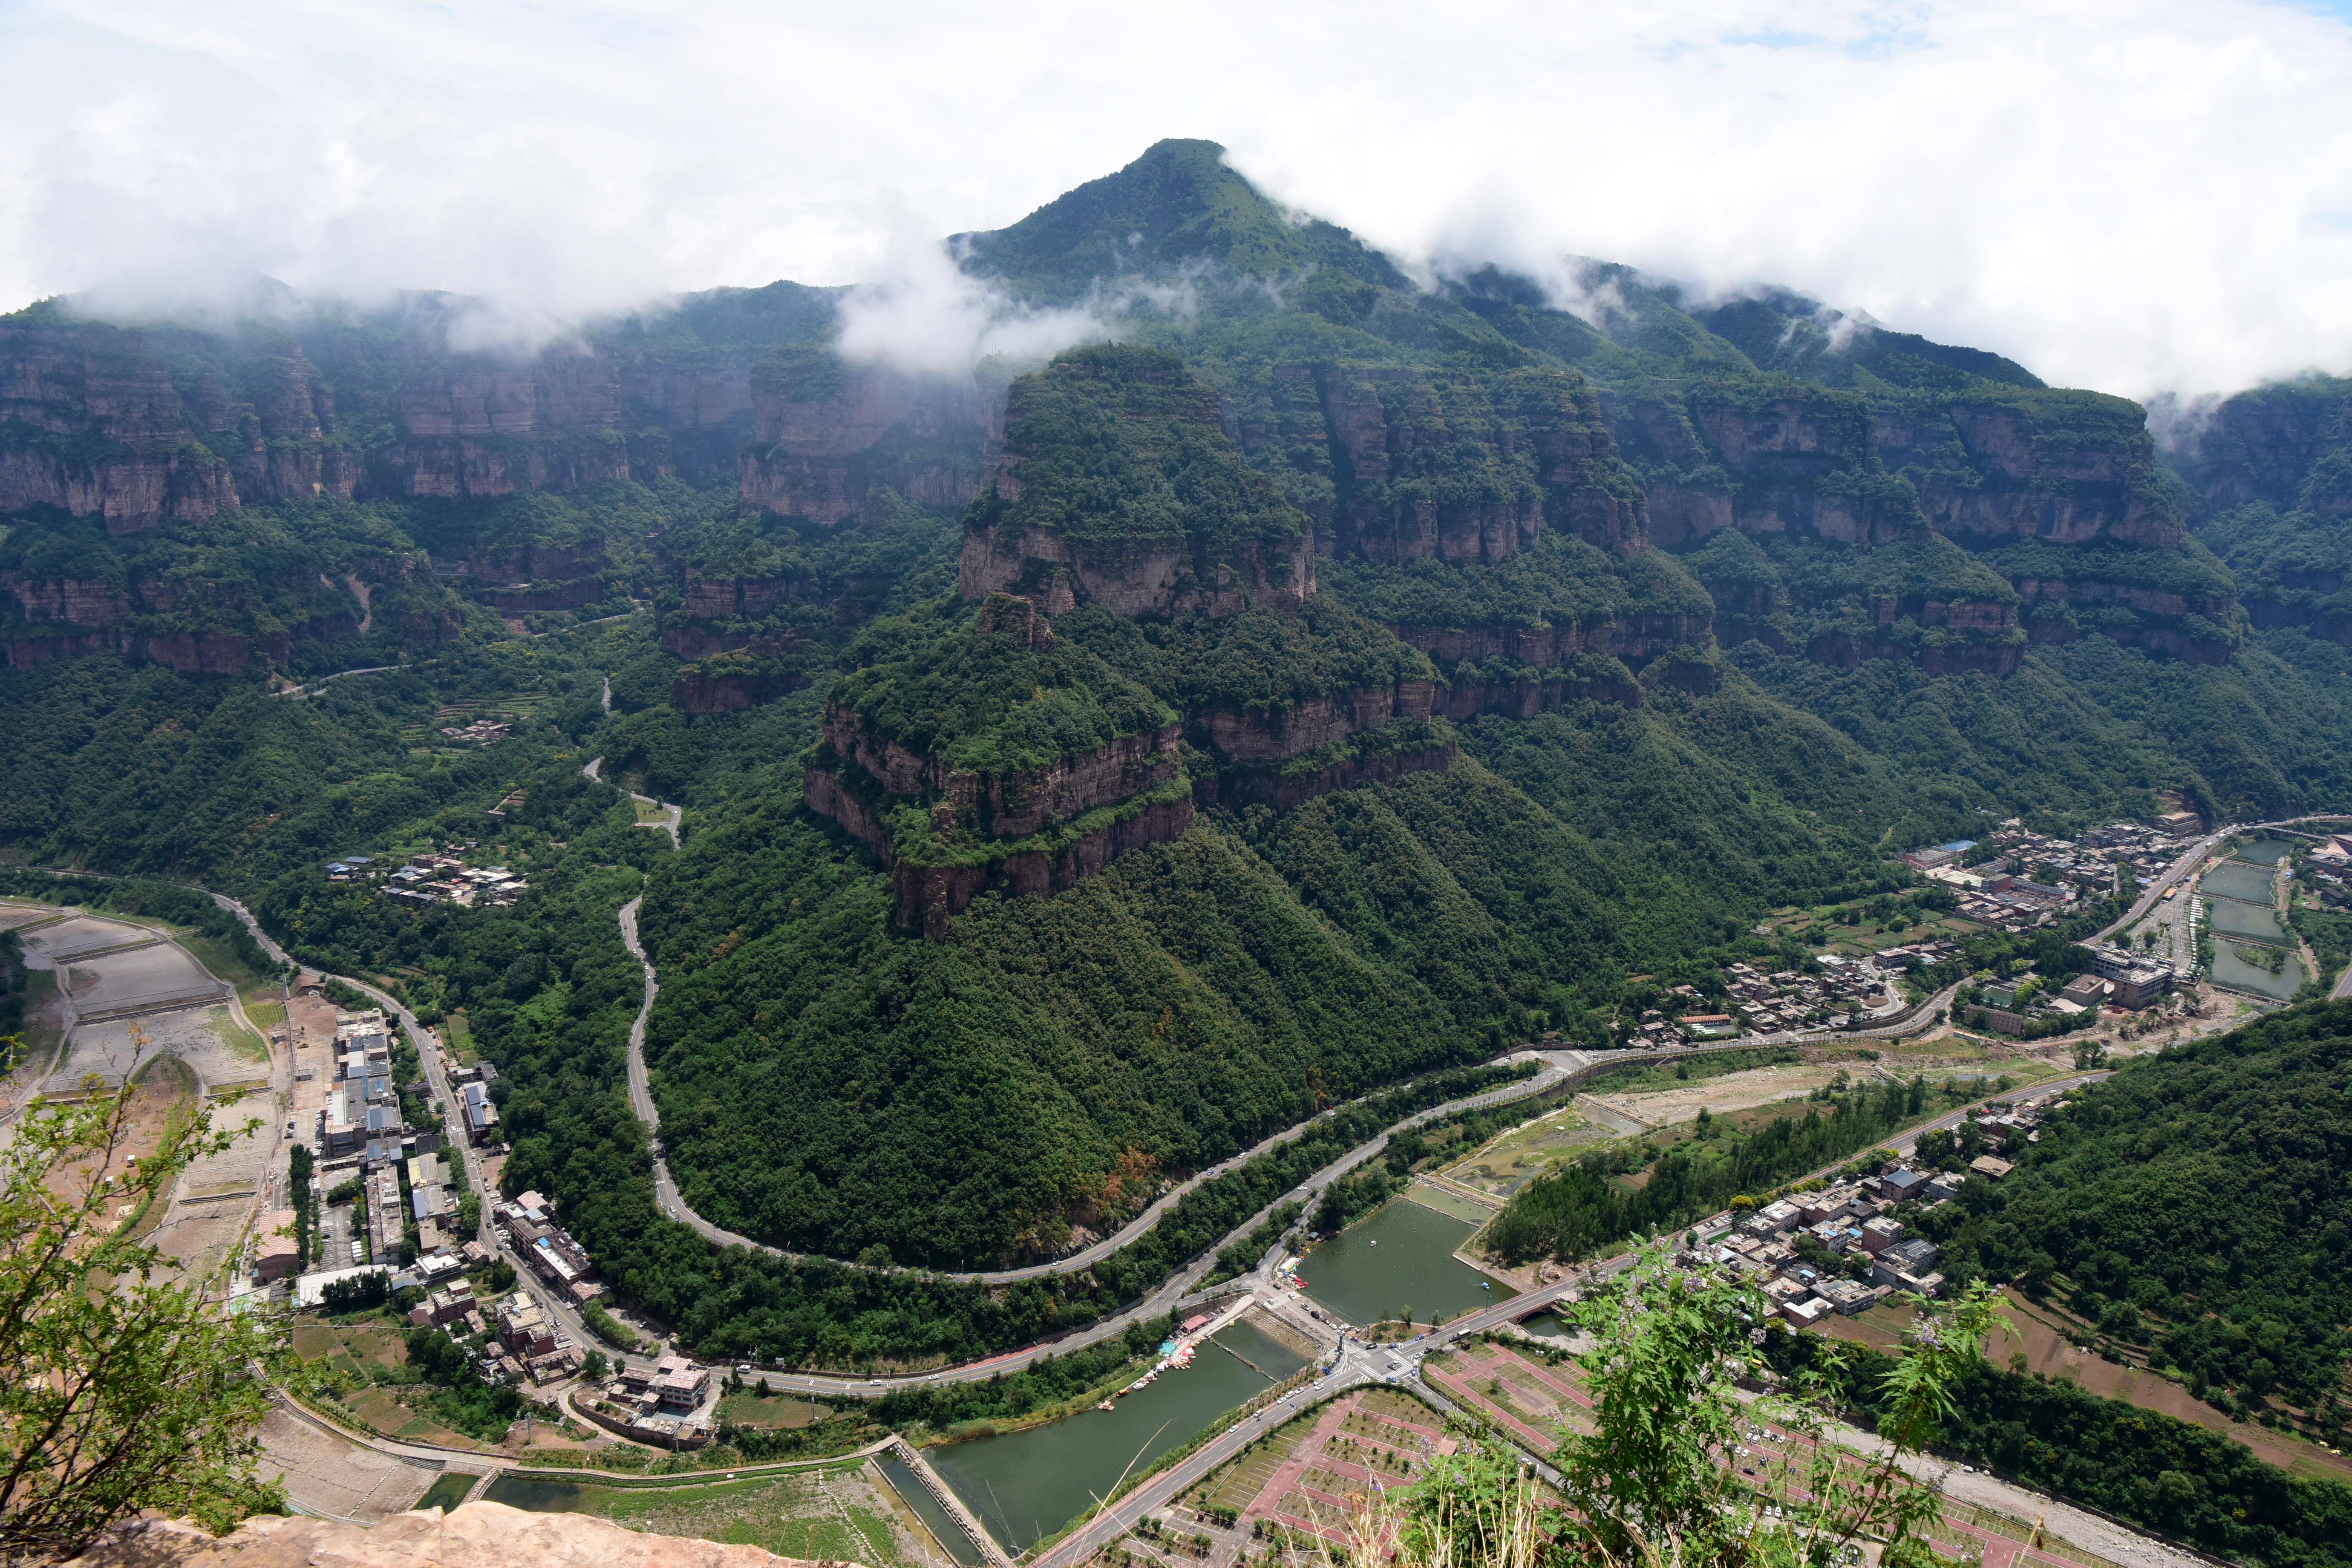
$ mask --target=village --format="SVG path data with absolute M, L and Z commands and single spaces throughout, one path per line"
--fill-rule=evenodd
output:
M 462 908 L 510 906 L 530 888 L 526 879 L 501 867 L 468 864 L 462 852 L 478 847 L 475 840 L 466 840 L 412 856 L 406 862 L 394 868 L 367 855 L 352 855 L 326 865 L 330 883 L 362 882 L 380 886 L 386 900 L 420 907 L 448 904 Z

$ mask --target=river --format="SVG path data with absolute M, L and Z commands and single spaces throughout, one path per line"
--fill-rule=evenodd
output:
M 1163 1373 L 1156 1383 L 1114 1402 L 1111 1412 L 1087 1411 L 1047 1425 L 991 1437 L 928 1448 L 923 1456 L 1005 1548 L 1017 1554 L 1074 1520 L 1097 1497 L 1110 1495 L 1125 1473 L 1188 1441 L 1232 1408 L 1306 1364 L 1301 1357 L 1247 1322 L 1235 1322 L 1200 1346 L 1191 1367 Z

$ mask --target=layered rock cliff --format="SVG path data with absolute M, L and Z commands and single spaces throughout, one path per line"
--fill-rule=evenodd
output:
M 1607 394 L 1601 400 L 1618 444 L 1643 474 L 1654 539 L 1675 546 L 1733 527 L 1752 534 L 1807 535 L 1849 544 L 1891 544 L 1928 525 L 1946 534 L 1989 542 L 2037 538 L 2069 543 L 2106 542 L 2169 548 L 2184 537 L 2179 505 L 2158 464 L 2139 406 L 2094 394 L 2013 389 L 1896 401 L 1800 384 L 1744 386 L 1705 382 L 1677 395 Z
M 922 506 L 961 509 L 981 492 L 1003 421 L 1003 388 L 974 377 L 920 377 L 886 365 L 846 363 L 826 348 L 777 350 L 760 363 L 750 383 L 755 432 L 740 458 L 740 493 L 745 508 L 834 524 L 864 511 L 870 490 L 885 486 Z
M 0 548 L 0 648 L 13 668 L 104 651 L 194 674 L 229 675 L 262 665 L 284 670 L 305 646 L 336 642 L 373 628 L 391 647 L 424 650 L 456 634 L 461 618 L 456 600 L 401 560 L 382 557 L 366 563 L 365 574 L 331 574 L 317 555 L 281 544 L 266 572 L 221 571 L 221 545 L 201 534 L 184 542 L 176 526 L 141 534 L 128 553 L 84 540 L 78 547 L 57 535 L 19 526 Z
M 1094 604 L 1123 616 L 1232 615 L 1254 605 L 1295 612 L 1315 591 L 1313 540 L 1305 514 L 1278 497 L 1265 476 L 1244 466 L 1223 437 L 1219 399 L 1171 354 L 1107 346 L 1073 352 L 1014 384 L 1009 395 L 1003 454 L 989 485 L 967 518 L 958 590 L 968 602 L 1003 592 L 1022 592 L 1051 615 Z
M 1414 366 L 1325 364 L 1277 366 L 1263 392 L 1264 403 L 1239 412 L 1233 423 L 1244 450 L 1266 453 L 1330 486 L 1330 500 L 1317 518 L 1326 552 L 1391 563 L 1423 560 L 1496 563 L 1532 548 L 1549 528 L 1618 552 L 1638 548 L 1645 538 L 1643 501 L 1634 476 L 1620 462 L 1595 396 L 1580 375 L 1558 370 L 1443 371 Z
M 804 763 L 803 798 L 893 868 L 898 923 L 938 938 L 978 891 L 995 885 L 1018 892 L 1059 890 L 1130 848 L 1181 834 L 1190 820 L 1190 793 L 1177 752 L 1181 730 L 1175 712 L 1083 648 L 1055 638 L 1048 618 L 1026 599 L 992 595 L 963 628 L 950 621 L 906 655 L 868 664 L 844 678 L 825 710 L 821 741 Z

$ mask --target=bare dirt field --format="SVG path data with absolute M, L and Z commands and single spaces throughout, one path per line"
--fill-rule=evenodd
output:
M 282 1408 L 273 1409 L 261 1426 L 264 1453 L 260 1472 L 280 1479 L 293 1503 L 309 1511 L 372 1524 L 412 1507 L 441 1472 L 384 1455 L 329 1434 Z
M 1601 1105 L 1654 1128 L 1695 1119 L 1702 1107 L 1716 1114 L 1748 1109 L 1808 1094 L 1832 1082 L 1842 1069 L 1852 1076 L 1854 1064 L 1801 1061 L 1768 1066 L 1689 1082 L 1672 1089 L 1589 1097 Z
M 23 942 L 68 972 L 68 985 L 79 1011 L 87 1013 L 142 1005 L 219 989 L 214 980 L 184 951 L 142 926 L 93 916 L 77 914 L 26 932 Z M 134 942 L 147 944 L 112 952 L 104 951 Z

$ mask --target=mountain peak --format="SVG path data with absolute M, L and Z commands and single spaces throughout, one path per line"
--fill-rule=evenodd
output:
M 1278 277 L 1333 266 L 1382 286 L 1402 287 L 1406 279 L 1389 260 L 1337 226 L 1285 211 L 1225 163 L 1223 146 L 1203 139 L 1167 139 L 1155 143 L 1122 170 L 1080 185 L 1004 229 L 953 237 L 971 270 L 1003 279 L 1026 293 L 1048 299 L 1077 298 L 1099 282 L 1161 275 L 1203 261 L 1243 276 Z

